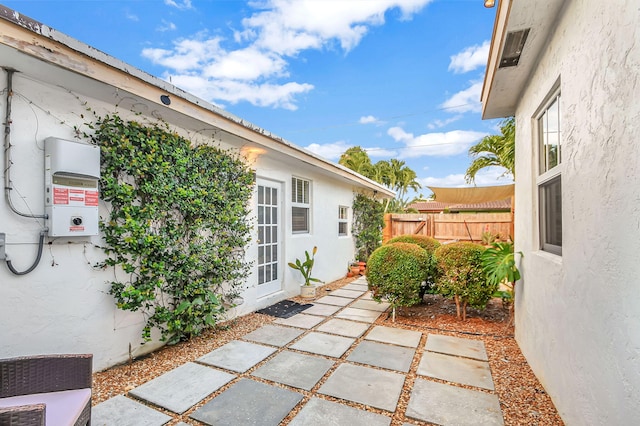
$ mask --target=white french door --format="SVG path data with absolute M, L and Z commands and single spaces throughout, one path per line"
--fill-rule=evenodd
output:
M 281 233 L 280 222 L 281 184 L 264 180 L 257 179 L 257 212 L 258 248 L 257 275 L 258 279 L 257 296 L 263 297 L 281 290 L 282 286 L 281 272 Z

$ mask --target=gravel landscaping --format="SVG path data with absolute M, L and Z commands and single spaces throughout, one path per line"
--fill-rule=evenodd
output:
M 513 338 L 513 327 L 507 327 L 508 313 L 499 299 L 493 299 L 485 311 L 469 310 L 467 322 L 462 323 L 455 318 L 455 304 L 438 296 L 428 296 L 424 304 L 398 311 L 395 324 L 391 319 L 391 313 L 385 313 L 376 320 L 375 324 L 421 332 L 423 336 L 412 362 L 410 371 L 404 383 L 404 388 L 392 419 L 392 425 L 415 424 L 424 424 L 405 417 L 409 397 L 408 389 L 412 387 L 416 379 L 415 371 L 423 353 L 427 334 L 438 334 L 483 340 L 486 348 L 496 393 L 499 397 L 505 425 L 559 425 L 563 424 L 550 398 L 531 370 Z M 275 317 L 254 313 L 224 323 L 189 341 L 166 347 L 139 359 L 94 374 L 93 391 L 93 405 L 129 391 L 158 376 L 187 362 L 191 362 L 219 347 L 274 321 Z M 307 403 L 312 396 L 366 410 L 370 412 L 389 415 L 389 413 L 372 407 L 298 389 L 304 396 L 303 403 Z M 174 418 L 168 425 L 174 425 L 182 421 L 193 425 L 201 424 L 187 416 L 231 386 L 227 384 L 183 415 L 162 411 Z M 354 279 L 345 278 L 326 285 L 318 289 L 318 298 L 328 295 Z M 347 351 L 316 386 L 320 387 L 333 371 L 345 362 L 353 351 Z M 287 424 L 305 404 L 299 404 L 291 414 L 285 418 L 283 424 Z M 239 375 L 249 377 L 253 369 Z M 449 383 L 442 380 L 429 378 L 434 382 Z M 308 300 L 294 298 L 301 303 L 308 303 Z M 363 340 L 361 335 L 356 342 Z M 461 387 L 472 387 L 456 384 Z

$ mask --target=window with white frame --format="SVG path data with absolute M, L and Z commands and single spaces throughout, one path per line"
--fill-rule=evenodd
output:
M 348 236 L 348 207 L 344 206 L 339 206 L 338 213 L 338 236 Z
M 300 178 L 292 177 L 292 233 L 310 233 L 310 199 L 310 181 Z
M 538 189 L 540 228 L 540 245 L 541 249 L 558 255 L 562 255 L 562 200 L 561 181 L 562 159 L 560 93 L 557 89 L 543 107 L 537 118 L 539 163 L 540 168 L 537 180 Z

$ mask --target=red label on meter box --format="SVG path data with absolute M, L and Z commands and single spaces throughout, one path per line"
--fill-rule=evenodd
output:
M 54 204 L 69 204 L 69 190 L 65 188 L 58 188 L 54 187 L 53 190 L 53 198 Z
M 87 190 L 86 192 L 85 190 L 84 200 L 85 206 L 98 206 L 98 201 L 99 195 L 98 191 L 91 191 Z

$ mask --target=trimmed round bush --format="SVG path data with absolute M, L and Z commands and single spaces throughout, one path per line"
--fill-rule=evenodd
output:
M 421 235 L 414 235 L 408 234 L 406 235 L 402 235 L 391 239 L 385 244 L 391 244 L 399 242 L 416 244 L 426 250 L 429 254 L 433 255 L 436 249 L 441 246 L 440 242 L 433 238 L 427 236 Z
M 367 262 L 367 277 L 369 288 L 373 293 L 373 299 L 379 301 L 385 297 L 393 307 L 402 306 L 411 306 L 421 302 L 420 292 L 421 284 L 426 279 L 431 257 L 428 252 L 416 244 L 406 243 L 396 243 L 382 245 L 372 253 Z
M 457 308 L 458 318 L 466 320 L 466 306 L 470 305 L 474 307 L 483 309 L 496 290 L 496 286 L 488 282 L 482 267 L 482 255 L 485 249 L 482 245 L 466 242 L 460 242 L 440 246 L 435 252 L 438 271 L 436 282 L 436 291 L 446 297 L 454 298 Z
M 437 270 L 434 252 L 437 248 L 441 246 L 440 242 L 433 238 L 427 236 L 421 235 L 406 234 L 390 239 L 386 244 L 393 244 L 399 242 L 416 244 L 428 252 L 430 256 L 430 262 L 428 266 L 425 282 L 425 285 L 421 287 L 419 296 L 421 301 L 427 291 L 432 293 L 435 285 L 435 278 L 437 274 Z

